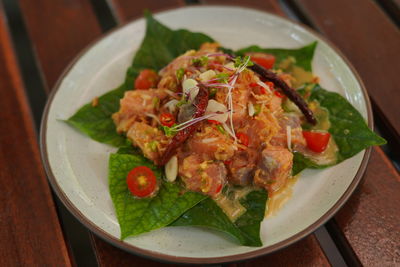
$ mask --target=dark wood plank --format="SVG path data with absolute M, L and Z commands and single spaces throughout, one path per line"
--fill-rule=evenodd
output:
M 400 176 L 391 163 L 380 148 L 374 148 L 372 152 L 369 164 L 362 184 L 346 204 L 335 217 L 335 220 L 362 264 L 366 266 L 391 266 L 400 265 Z
M 267 263 L 272 266 L 329 266 L 329 263 L 315 237 L 312 235 L 292 246 L 275 254 L 259 258 L 255 260 L 238 264 L 238 266 L 262 266 Z M 132 255 L 129 254 L 109 245 L 102 240 L 94 236 L 93 241 L 98 260 L 101 266 L 142 266 L 142 265 L 157 266 L 161 264 L 159 263 Z M 278 1 L 273 0 L 269 1 L 237 1 L 208 1 L 201 1 L 205 4 L 239 4 L 272 12 L 283 15 L 283 11 L 280 8 Z M 114 0 L 114 3 L 129 6 L 131 7 L 122 9 L 118 12 L 125 12 L 119 16 L 121 16 L 121 20 L 124 21 L 129 18 L 134 16 L 130 14 L 138 11 L 134 7 L 138 5 L 137 1 L 132 1 Z M 164 264 L 167 266 L 172 266 L 174 265 Z M 136 5 L 132 3 L 136 2 Z
M 111 0 L 112 6 L 115 10 L 115 14 L 119 22 L 126 22 L 135 18 L 142 16 L 145 9 L 147 9 L 153 12 L 157 12 L 158 11 L 177 7 L 184 6 L 185 2 L 184 0 L 163 0 L 141 1 L 117 0 Z
M 200 2 L 204 4 L 219 5 L 237 5 L 261 10 L 269 12 L 283 16 L 285 16 L 285 14 L 282 9 L 281 6 L 277 0 L 266 0 L 262 1 L 258 0 L 203 0 Z
M 311 235 L 303 240 L 294 244 L 287 248 L 276 253 L 263 257 L 258 258 L 240 263 L 234 264 L 230 264 L 229 267 L 242 267 L 263 266 L 274 267 L 285 266 L 289 266 L 293 267 L 298 266 L 317 267 L 327 266 L 331 266 L 325 256 L 321 249 L 319 244 L 314 235 Z
M 239 263 L 235 263 L 227 265 L 230 267 L 266 266 L 267 263 L 270 267 L 279 266 L 331 266 L 319 246 L 318 242 L 314 236 L 312 236 L 289 247 L 270 255 Z M 146 266 L 150 267 L 157 266 L 183 266 L 179 265 L 165 263 L 161 263 L 130 254 L 121 250 L 117 249 L 105 242 L 100 242 L 96 239 L 93 239 L 95 248 L 97 251 L 101 251 L 104 253 L 97 253 L 100 266 L 118 266 L 122 267 L 127 266 Z
M 400 95 L 399 85 L 400 79 L 398 72 L 400 68 L 400 56 L 399 52 L 400 44 L 400 32 L 397 27 L 393 24 L 383 11 L 378 7 L 374 1 L 364 0 L 355 0 L 350 3 L 345 0 L 329 1 L 307 0 L 295 0 L 302 8 L 313 24 L 335 44 L 341 49 L 355 67 L 363 80 L 372 99 L 386 119 L 388 124 L 396 133 L 398 137 L 400 134 L 400 110 L 398 106 Z
M 89 0 L 38 0 L 34 1 L 28 0 L 19 0 L 20 7 L 31 39 L 35 47 L 42 72 L 46 82 L 48 91 L 52 88 L 66 66 L 81 50 L 97 37 L 101 36 L 101 31 Z
M 0 104 L 1 108 L 0 117 L 0 186 L 1 190 L 0 199 L 0 266 L 70 266 L 71 262 L 58 219 L 47 180 L 43 169 L 41 165 L 40 156 L 32 119 L 17 65 L 9 34 L 6 28 L 6 24 L 2 7 L 0 2 L 0 63 Z

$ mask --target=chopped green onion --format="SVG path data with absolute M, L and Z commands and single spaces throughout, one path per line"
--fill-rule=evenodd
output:
M 254 109 L 255 113 L 254 111 L 254 116 L 259 114 L 261 111 L 261 105 L 260 104 L 256 104 L 254 105 Z
M 206 56 L 201 56 L 200 58 L 196 58 L 192 60 L 192 64 L 199 67 L 200 66 L 206 66 L 208 63 L 208 57 Z
M 216 127 L 220 133 L 221 132 L 222 134 L 226 134 L 226 132 L 222 125 L 221 124 L 217 124 L 219 125 L 216 125 Z
M 157 109 L 159 108 L 160 100 L 158 97 L 154 97 L 152 101 L 153 105 L 154 108 Z
M 181 81 L 183 79 L 185 72 L 186 71 L 182 68 L 178 68 L 180 69 L 176 70 L 176 77 L 178 81 Z
M 211 98 L 215 96 L 217 92 L 217 88 L 209 88 L 209 98 Z
M 178 108 L 182 106 L 183 105 L 188 103 L 188 101 L 183 98 L 177 103 L 176 102 L 176 107 L 178 107 Z
M 234 66 L 237 68 L 247 67 L 252 66 L 255 64 L 251 61 L 249 56 L 244 57 L 243 59 L 239 56 L 234 59 Z
M 157 145 L 158 145 L 158 141 L 154 141 L 156 140 L 152 141 L 149 143 L 148 142 L 148 146 L 152 152 L 156 152 L 158 148 Z
M 218 80 L 218 82 L 223 83 L 228 83 L 228 78 L 231 76 L 227 73 L 218 73 L 216 76 L 216 77 Z
M 170 127 L 166 126 L 162 126 L 162 128 L 164 132 L 167 137 L 171 137 L 175 135 L 177 132 L 177 130 L 173 127 L 177 125 L 174 124 L 174 125 Z

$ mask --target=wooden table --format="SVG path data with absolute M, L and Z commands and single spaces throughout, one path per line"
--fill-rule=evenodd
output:
M 65 67 L 84 47 L 104 33 L 117 26 L 141 15 L 144 7 L 153 11 L 193 4 L 231 4 L 244 5 L 271 12 L 300 21 L 320 32 L 338 46 L 356 68 L 364 82 L 372 100 L 376 126 L 389 143 L 385 148 L 373 148 L 369 164 L 362 183 L 348 202 L 324 227 L 347 265 L 384 266 L 400 266 L 400 176 L 393 162 L 399 164 L 400 138 L 400 36 L 398 28 L 400 17 L 399 0 L 385 0 L 378 3 L 372 0 L 334 1 L 302 0 L 198 1 L 168 0 L 139 1 L 125 0 L 17 0 L 5 0 L 0 3 L 0 223 L 0 266 L 20 266 L 24 265 L 47 266 L 93 265 L 110 266 L 151 266 L 166 265 L 128 254 L 104 242 L 77 223 L 52 194 L 40 160 L 37 136 L 42 111 L 48 94 Z M 328 250 L 321 238 L 313 234 L 292 246 L 271 255 L 244 262 L 228 264 L 232 266 L 316 266 L 340 265 Z

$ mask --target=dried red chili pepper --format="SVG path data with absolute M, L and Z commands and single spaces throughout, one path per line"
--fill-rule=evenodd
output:
M 185 128 L 177 133 L 172 139 L 170 143 L 167 147 L 163 155 L 157 164 L 161 166 L 165 165 L 176 152 L 180 145 L 182 145 L 191 134 L 197 129 L 198 123 L 192 125 Z M 204 115 L 206 109 L 208 104 L 208 91 L 206 87 L 202 84 L 198 84 L 199 91 L 192 104 L 196 107 L 196 111 L 194 113 L 193 118 L 198 118 Z
M 273 72 L 264 68 L 258 64 L 254 63 L 254 65 L 249 67 L 252 70 L 260 75 L 264 79 L 273 82 L 275 86 L 279 87 L 284 95 L 286 95 L 291 101 L 297 105 L 304 115 L 308 122 L 314 125 L 317 123 L 312 111 L 309 109 L 307 104 L 301 96 L 297 92 L 297 91 L 288 86 L 288 85 Z

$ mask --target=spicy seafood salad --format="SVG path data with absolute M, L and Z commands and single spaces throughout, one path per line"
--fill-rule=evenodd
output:
M 254 46 L 235 51 L 223 48 L 209 36 L 184 30 L 173 31 L 158 22 L 148 14 L 146 36 L 134 59 L 133 64 L 128 70 L 125 82 L 118 88 L 94 100 L 66 121 L 95 140 L 118 147 L 118 151 L 110 155 L 109 166 L 109 188 L 121 229 L 121 239 L 136 235 L 166 226 L 201 226 L 222 231 L 231 235 L 242 245 L 261 246 L 260 226 L 271 198 L 277 195 L 305 168 L 323 168 L 334 165 L 356 154 L 368 146 L 381 144 L 386 142 L 370 130 L 357 110 L 340 95 L 324 90 L 318 85 L 319 79 L 311 73 L 311 63 L 316 43 L 297 49 L 265 49 Z M 174 42 L 158 40 L 158 35 L 173 36 Z
M 274 56 L 261 53 L 250 54 L 243 57 L 233 57 L 220 51 L 217 43 L 204 43 L 198 51 L 190 50 L 175 59 L 158 73 L 149 69 L 142 70 L 135 82 L 135 90 L 127 91 L 120 102 L 120 110 L 112 116 L 119 133 L 124 133 L 134 146 L 139 147 L 143 154 L 157 165 L 165 166 L 167 181 L 174 182 L 178 175 L 187 189 L 217 198 L 226 185 L 256 186 L 266 190 L 271 194 L 283 187 L 291 176 L 293 161 L 293 151 L 301 151 L 319 159 L 322 153 L 328 162 L 336 160 L 335 156 L 336 146 L 327 129 L 303 131 L 300 124 L 306 122 L 301 112 L 287 112 L 281 106 L 286 99 L 281 90 L 275 87 L 274 82 L 266 81 L 250 68 L 256 62 L 268 69 L 273 68 Z M 143 185 L 137 184 L 130 190 L 139 197 L 148 196 L 156 192 L 156 186 L 149 191 L 143 178 Z M 290 86 L 296 80 L 292 75 L 282 72 L 277 76 Z M 138 190 L 146 190 L 147 195 L 134 193 Z M 242 215 L 233 210 L 234 214 L 226 214 L 230 217 Z M 323 154 L 329 144 L 329 155 Z M 138 179 L 143 175 L 138 170 Z M 291 104 L 295 111 L 297 107 Z

